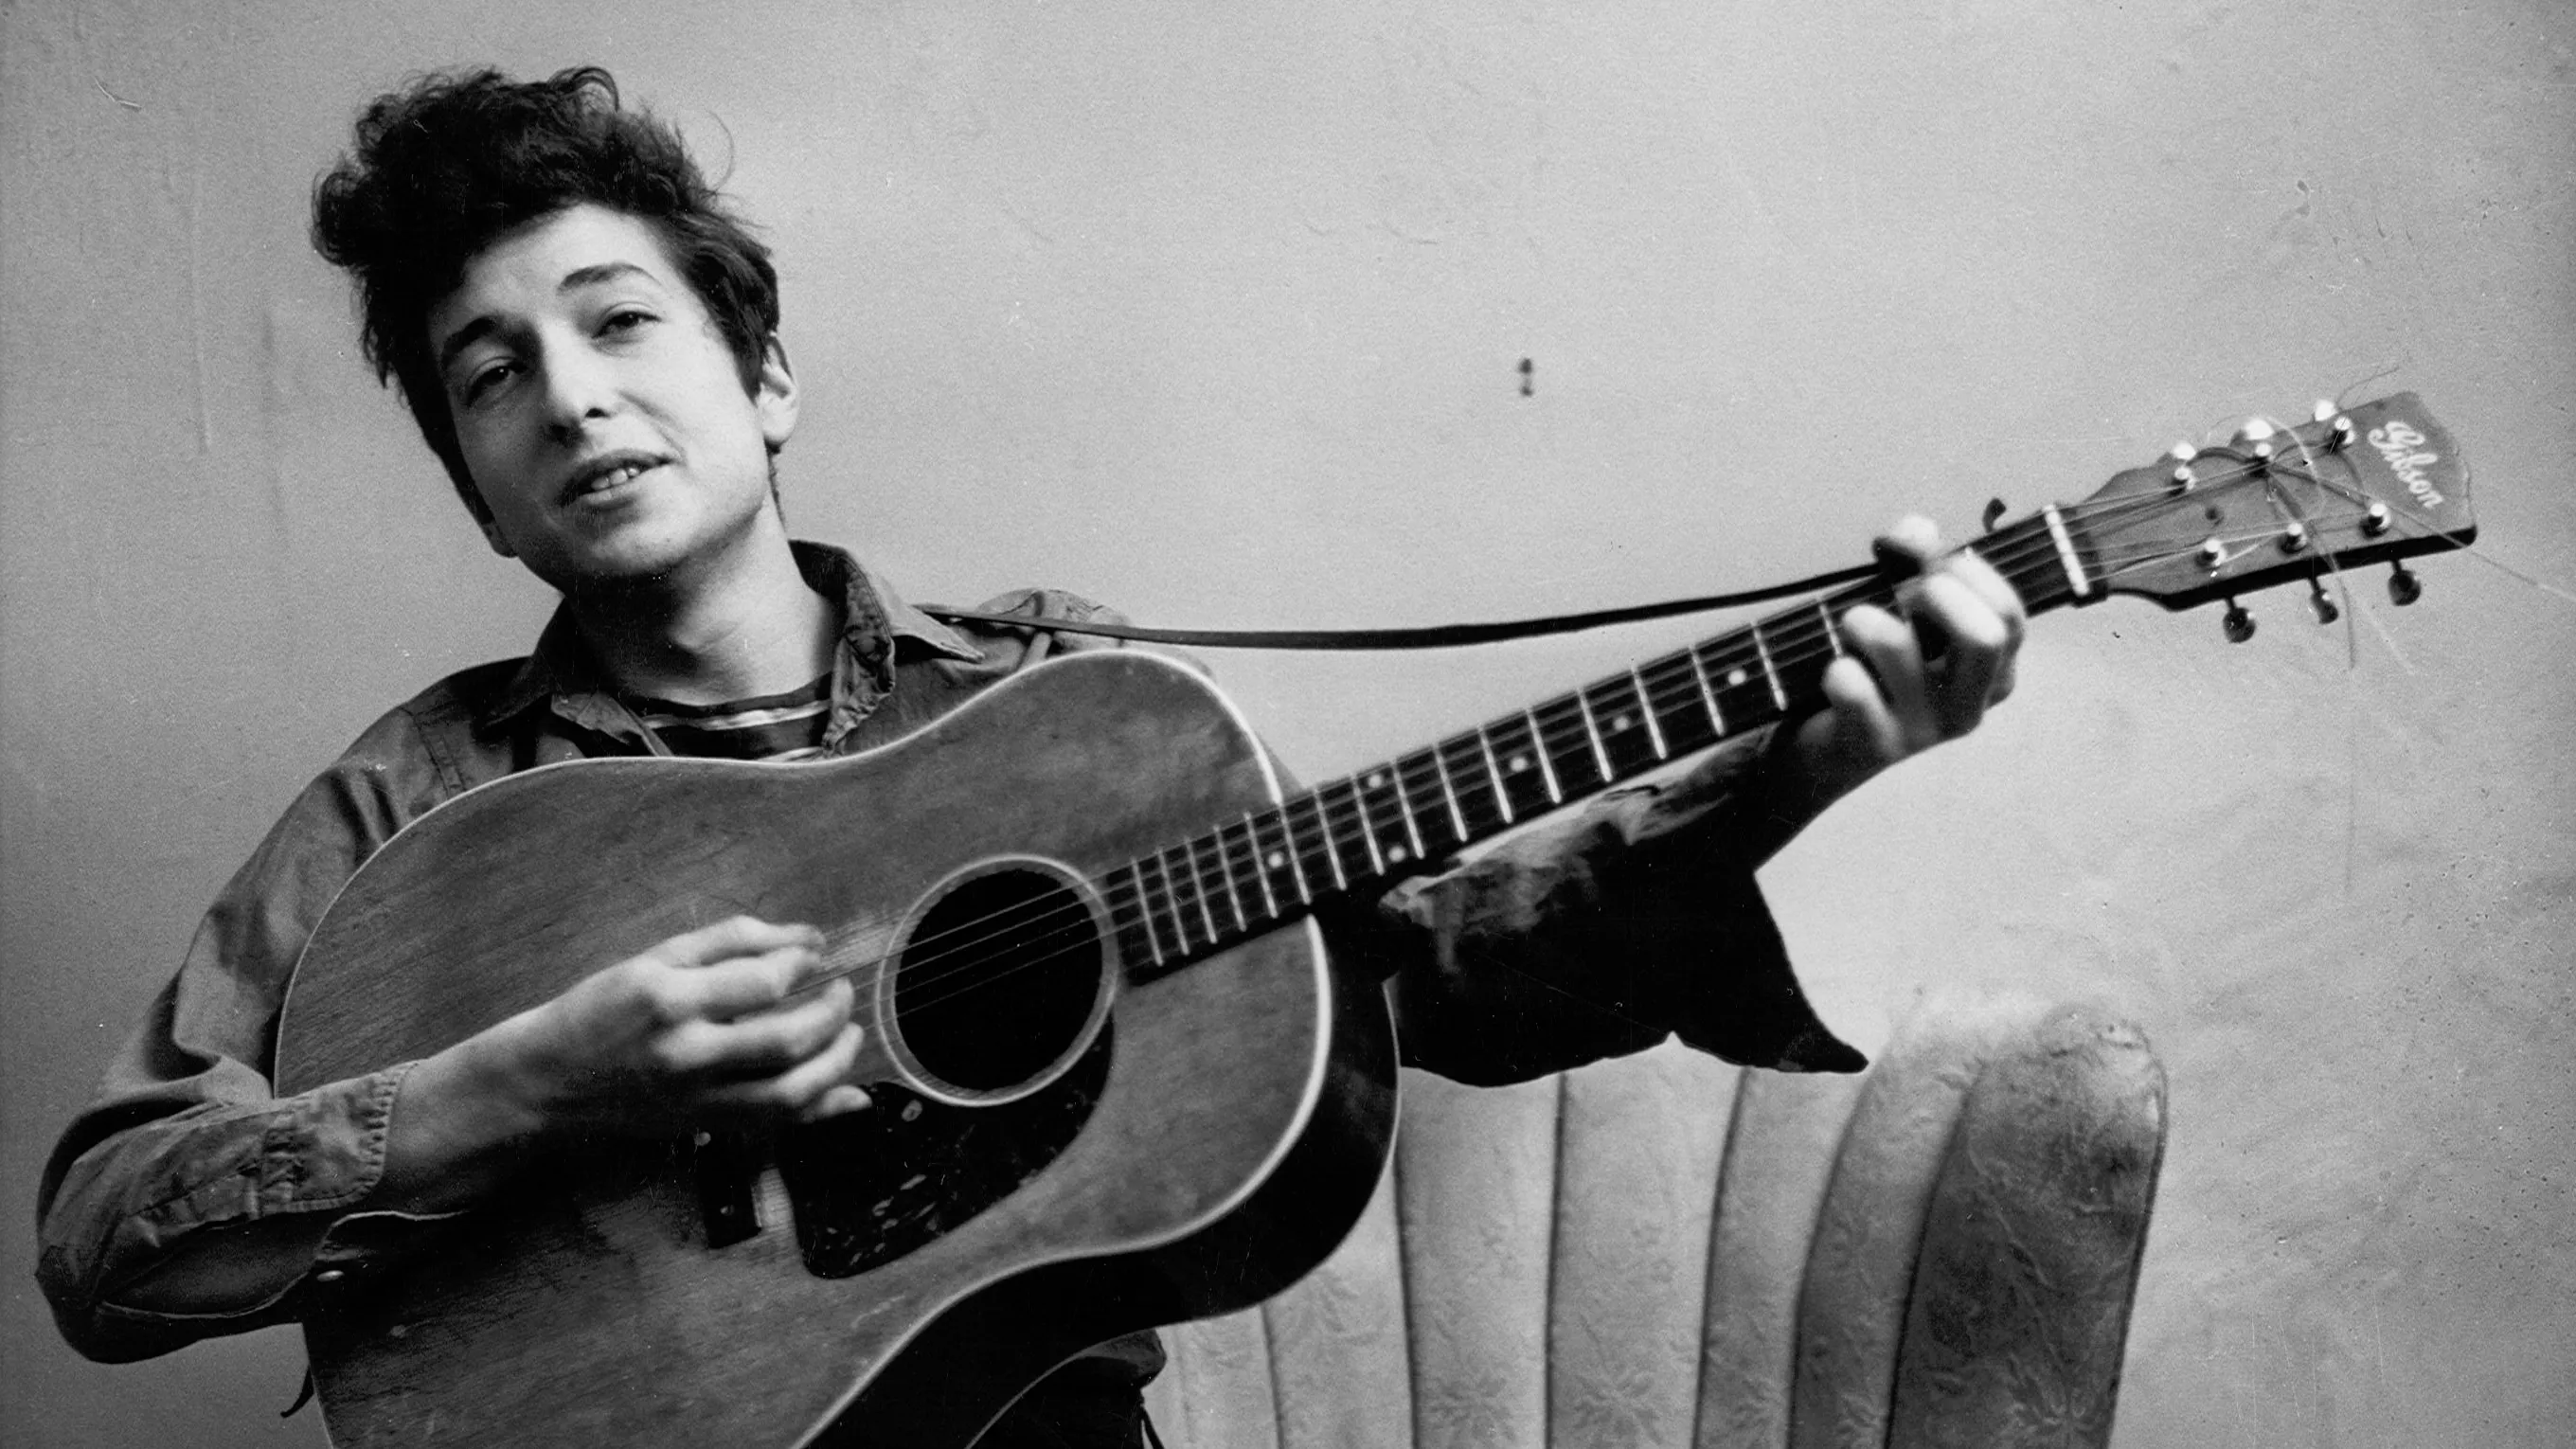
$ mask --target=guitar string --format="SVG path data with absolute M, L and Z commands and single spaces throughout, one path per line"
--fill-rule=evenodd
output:
M 1028 925 L 1047 924 L 1051 928 L 1020 943 L 1035 948 L 1057 939 L 1067 942 L 1060 948 L 1022 955 L 1000 971 L 984 971 L 980 978 L 900 1006 L 902 1012 L 925 1014 L 954 1002 L 973 991 L 990 989 L 1010 976 L 1088 955 L 1097 960 L 1099 936 L 1086 929 L 1089 913 L 1078 903 L 1071 907 L 1057 906 L 1037 916 Z M 990 913 L 969 925 L 991 927 L 976 938 L 962 943 L 935 936 L 941 947 L 924 956 L 920 965 L 903 973 L 911 985 L 924 988 L 975 973 L 978 962 L 949 968 L 939 963 L 1016 930 L 1007 921 L 1028 908 L 1020 906 L 1010 911 Z M 1213 949 L 1239 932 L 1252 932 L 1252 913 L 1232 900 L 1239 923 L 1237 931 L 1218 930 L 1203 946 L 1192 946 L 1184 929 L 1182 944 L 1186 956 Z M 2143 556 L 2134 567 L 2149 566 L 2182 555 L 2179 550 Z M 1186 924 L 1176 900 L 1169 898 L 1163 908 L 1177 924 Z M 1150 911 L 1150 889 L 1139 884 L 1138 905 Z M 1214 912 L 1208 911 L 1203 919 L 1212 921 Z M 881 964 L 886 958 L 880 955 L 873 964 Z
M 1089 912 L 1077 897 L 1071 905 L 1063 904 L 1061 893 L 1049 893 L 1055 903 L 1029 921 L 1014 920 L 1034 908 L 1034 903 L 1019 903 L 1008 909 L 971 918 L 958 926 L 911 943 L 907 952 L 921 952 L 920 964 L 904 973 L 909 981 L 924 986 L 976 969 L 972 964 L 943 970 L 939 963 L 981 948 L 1001 936 L 1021 933 L 1041 924 L 1051 927 L 1045 934 L 1031 937 L 1026 944 L 1036 945 L 1060 935 L 1079 934 L 1087 943 L 1090 932 L 1076 932 L 1074 927 L 1088 922 Z M 1774 652 L 1774 672 L 1794 671 L 1837 652 L 1832 636 L 1801 609 L 1787 616 L 1799 621 L 1793 629 L 1766 632 L 1765 639 L 1781 641 Z M 1203 947 L 1191 945 L 1185 913 L 1175 893 L 1165 891 L 1159 907 L 1152 899 L 1158 893 L 1144 883 L 1140 872 L 1135 892 L 1137 904 L 1144 910 L 1163 910 L 1178 927 L 1184 952 L 1212 949 L 1219 941 L 1252 928 L 1253 913 L 1240 899 L 1240 885 L 1228 879 L 1225 901 L 1237 923 L 1233 930 L 1218 928 Z M 2103 517 L 2113 512 L 2167 507 L 2179 495 L 2162 494 L 2109 500 L 2081 511 Z M 2034 540 L 2027 546 L 1997 550 L 1995 557 L 2014 567 L 2043 559 L 2054 543 Z M 2116 574 L 2182 556 L 2189 551 L 2167 547 L 2149 550 L 2134 562 L 2113 561 L 2109 573 Z M 1192 884 L 1202 903 L 1202 925 L 1213 925 L 1215 913 L 1205 902 L 1214 893 L 1192 855 Z M 1888 593 L 1884 583 L 1843 591 L 1854 599 Z M 927 1010 L 954 999 L 958 992 L 927 998 L 906 1009 Z M 1359 830 L 1375 833 L 1357 799 L 1349 807 Z M 834 976 L 847 974 L 887 960 L 883 955 L 854 963 Z M 2202 489 L 2214 490 L 2241 479 L 2214 477 L 2200 482 Z M 1230 862 L 1223 839 L 1210 837 L 1207 842 L 1219 853 L 1221 866 Z M 1328 814 L 1331 802 L 1319 798 L 1340 781 L 1334 781 L 1313 791 Z M 1027 967 L 1042 964 L 1066 953 L 1056 952 L 1026 962 Z M 1540 708 L 1567 709 L 1573 701 L 1562 697 Z M 2279 530 L 2262 530 L 2242 538 L 2277 536 Z M 1819 638 L 1827 641 L 1822 654 L 1812 647 Z M 977 931 L 977 935 L 957 940 L 965 931 Z M 1188 849 L 1187 844 L 1168 848 L 1164 851 Z M 1265 919 L 1278 912 L 1259 912 Z M 1382 772 L 1395 765 L 1375 767 Z M 1326 817 L 1328 833 L 1334 824 Z
M 1046 898 L 1060 900 L 1027 923 L 1012 920 L 1034 907 L 1030 902 L 972 918 L 944 932 L 912 942 L 904 950 L 906 954 L 933 946 L 906 975 L 914 985 L 925 986 L 976 970 L 976 963 L 943 969 L 938 963 L 982 948 L 998 938 L 1048 923 L 1047 933 L 1031 937 L 1026 944 L 1039 944 L 1059 936 L 1079 935 L 1082 941 L 1069 951 L 1051 952 L 986 978 L 983 982 L 907 1005 L 905 1010 L 928 1011 L 1019 970 L 1031 969 L 1079 950 L 1094 937 L 1075 928 L 1089 922 L 1090 912 L 1077 895 L 1071 905 L 1062 904 L 1057 892 Z M 2090 501 L 2060 511 L 2088 523 L 2121 512 L 2138 513 L 2164 511 L 2183 498 L 2215 492 L 2262 476 L 2267 469 L 2250 461 L 2233 474 L 2198 479 L 2190 492 L 2161 492 Z M 1781 615 L 1797 621 L 1783 632 L 1764 631 L 1762 641 L 1774 643 L 1773 673 L 1791 672 L 1841 653 L 1836 635 L 1809 617 L 1814 605 Z M 1185 916 L 1175 893 L 1166 892 L 1161 907 L 1179 928 L 1180 944 L 1185 954 L 1212 949 L 1222 940 L 1252 929 L 1253 912 L 1240 900 L 1240 887 L 1230 879 L 1226 883 L 1227 904 L 1238 925 L 1232 930 L 1218 929 L 1203 947 L 1191 945 Z M 2110 565 L 2102 571 L 2107 578 L 2185 557 L 2196 550 L 2162 545 L 2138 550 L 2132 558 L 2106 557 L 2097 547 L 2097 561 Z M 1992 558 L 2008 569 L 2045 561 L 2055 541 L 2034 539 L 1997 550 Z M 1856 601 L 1892 592 L 1884 581 L 1872 581 L 1828 597 Z M 1193 852 L 1191 875 L 1202 906 L 1203 925 L 1213 925 L 1215 912 L 1205 904 L 1212 891 L 1201 875 Z M 882 954 L 817 978 L 806 989 L 874 965 L 881 967 L 890 957 Z M 2267 528 L 2221 538 L 2221 544 L 2284 536 L 2285 529 Z M 1151 899 L 1155 893 L 1136 872 L 1135 903 L 1145 912 L 1157 909 Z M 1205 838 L 1219 851 L 1221 867 L 1228 859 L 1220 831 L 1160 851 L 1187 849 Z M 1329 782 L 1307 793 L 1317 798 L 1321 815 L 1331 810 L 1324 793 L 1337 785 L 1350 785 L 1357 777 Z M 1364 837 L 1375 832 L 1356 796 L 1350 808 Z M 2331 491 L 2366 496 L 2297 469 L 2297 475 Z M 1564 711 L 1573 701 L 1573 696 L 1563 696 L 1532 708 Z M 1400 762 L 1388 762 L 1361 774 L 1400 769 Z M 2321 551 L 2330 567 L 2338 567 L 2329 551 Z M 962 941 L 955 938 L 970 929 L 979 933 Z M 1638 667 L 1645 668 L 1668 663 L 1659 659 Z M 1826 642 L 1821 653 L 1813 647 L 1818 639 Z M 1280 917 L 1280 912 L 1261 912 L 1265 918 Z M 2270 471 L 2291 471 L 2276 463 Z M 1325 823 L 1328 834 L 1332 829 L 1328 814 Z M 1372 871 L 1367 878 L 1385 874 Z
M 1087 919 L 1088 913 L 1077 900 L 1069 906 L 1059 902 L 1028 921 L 1015 920 L 1034 907 L 1026 902 L 1005 910 L 971 918 L 957 928 L 912 942 L 911 951 L 923 951 L 914 981 L 924 985 L 943 979 L 946 973 L 936 964 L 987 944 L 998 936 L 1024 931 L 1041 924 L 1051 926 L 1047 934 L 1031 938 L 1028 944 L 1037 944 L 1072 931 L 1073 925 Z M 1240 884 L 1227 880 L 1227 913 L 1236 919 L 1235 929 L 1220 929 L 1208 937 L 1208 949 L 1222 939 L 1251 928 L 1254 915 L 1269 917 L 1276 912 L 1254 912 L 1240 900 Z M 1810 629 L 1806 638 L 1790 643 L 1782 652 L 1787 660 L 1784 669 L 1793 670 L 1824 657 L 1806 646 L 1821 635 Z M 2181 550 L 2159 549 L 2146 551 L 2135 563 L 2115 563 L 2110 572 L 2117 573 L 2170 560 L 2181 555 Z M 1193 887 L 1202 900 L 1202 926 L 1213 923 L 1215 912 L 1203 904 L 1214 892 L 1209 882 L 1201 880 L 1193 855 Z M 1160 908 L 1174 917 L 1175 923 L 1186 927 L 1185 913 L 1177 904 L 1177 897 L 1166 891 Z M 1158 908 L 1151 898 L 1158 893 L 1140 882 L 1136 892 L 1138 903 L 1149 910 Z M 2258 530 L 2225 541 L 2277 536 L 2280 530 Z M 1222 839 L 1208 841 L 1221 855 L 1230 856 Z M 931 997 L 920 1004 L 923 1010 L 951 998 Z M 1181 933 L 1184 950 L 1197 950 L 1189 944 L 1186 928 Z M 969 929 L 980 933 L 962 940 L 956 938 Z M 1365 820 L 1359 821 L 1360 829 L 1372 829 Z M 1038 960 L 1053 959 L 1051 955 Z M 971 970 L 971 966 L 956 969 Z

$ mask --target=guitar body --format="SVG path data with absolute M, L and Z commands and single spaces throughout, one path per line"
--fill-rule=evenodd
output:
M 1152 654 L 1109 651 L 1073 655 L 1007 681 L 913 735 L 862 756 L 794 767 L 651 758 L 543 767 L 466 793 L 400 832 L 348 883 L 300 960 L 279 1032 L 276 1075 L 282 1095 L 435 1052 L 673 934 L 737 913 L 821 925 L 858 986 L 875 1107 L 765 1143 L 593 1141 L 549 1155 L 497 1200 L 451 1222 L 420 1257 L 325 1290 L 305 1329 L 329 1430 L 337 1445 L 798 1444 L 965 1445 L 1054 1364 L 1118 1332 L 1244 1307 L 1284 1288 L 1330 1253 L 1363 1208 L 1386 1157 L 1396 1105 L 1391 1024 L 1375 982 L 1338 977 L 1310 919 L 1271 929 L 1170 970 L 1121 952 L 1108 908 L 1080 884 L 1166 841 L 1277 803 L 1279 787 L 1247 725 L 1203 679 Z M 1078 950 L 1007 956 L 956 997 L 931 965 L 961 903 L 1000 880 L 1075 923 Z

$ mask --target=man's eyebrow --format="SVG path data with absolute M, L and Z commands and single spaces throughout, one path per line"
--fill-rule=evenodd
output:
M 659 284 L 659 279 L 649 270 L 633 262 L 612 261 L 574 269 L 564 276 L 556 288 L 559 295 L 631 276 Z M 498 321 L 488 313 L 474 318 L 462 325 L 439 346 L 437 357 L 438 371 L 443 374 L 452 364 L 457 355 L 476 341 L 497 329 Z
M 635 263 L 621 260 L 602 263 L 578 268 L 566 274 L 556 289 L 559 295 L 627 276 L 640 277 L 649 281 L 659 281 L 649 270 Z
M 437 371 L 443 376 L 452 365 L 456 357 L 474 342 L 497 329 L 498 324 L 491 315 L 485 314 L 474 318 L 462 325 L 440 345 L 437 356 Z

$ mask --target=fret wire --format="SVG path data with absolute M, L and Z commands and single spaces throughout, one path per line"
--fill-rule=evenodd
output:
M 1456 841 L 1461 845 L 1468 843 L 1472 837 L 1468 828 L 1441 748 L 1436 746 L 1429 752 L 1440 783 L 1444 803 L 1449 813 Z
M 1545 746 L 1532 713 L 1527 712 L 1495 722 L 1496 752 L 1502 769 L 1505 788 L 1513 792 L 1511 801 L 1515 819 L 1531 819 L 1553 808 L 1556 803 L 1546 762 Z
M 1403 760 L 1399 759 L 1384 766 L 1409 841 L 1413 859 L 1419 861 L 1426 859 L 1427 851 L 1417 817 L 1408 798 Z
M 1506 826 L 1515 823 L 1515 814 L 1488 732 L 1480 726 L 1476 732 L 1498 812 Z
M 1618 778 L 1613 769 L 1594 714 L 1585 691 L 1578 690 L 1573 696 L 1601 778 L 1605 784 Z
M 1154 944 L 1157 965 L 1188 954 L 1185 936 L 1174 928 L 1178 925 L 1177 918 L 1168 921 L 1158 920 L 1157 908 L 1153 901 L 1150 881 L 1144 872 L 1149 865 L 1157 874 L 1163 870 L 1159 858 L 1147 857 L 1137 862 L 1140 882 L 1140 900 Z M 1167 953 L 1162 949 L 1161 936 L 1170 934 L 1175 941 L 1174 949 Z M 1168 910 L 1169 893 L 1167 887 L 1164 893 L 1166 904 L 1163 909 Z
M 1462 824 L 1461 842 L 1471 841 L 1506 828 L 1510 819 L 1494 791 L 1488 756 L 1480 732 L 1449 737 L 1436 748 L 1445 777 L 1449 781 Z M 1478 789 L 1484 790 L 1481 813 L 1477 813 L 1479 802 Z M 1452 761 L 1453 752 L 1464 752 L 1465 759 Z
M 1580 799 L 1609 779 L 1593 746 L 1595 737 L 1582 691 L 1541 702 L 1534 712 L 1539 721 L 1547 757 L 1554 765 L 1562 802 Z
M 1314 790 L 1317 815 L 1339 887 L 1346 890 L 1367 877 L 1366 859 L 1345 859 L 1349 847 L 1346 828 L 1335 819 L 1332 786 L 1338 781 L 1329 781 Z
M 1254 875 L 1261 887 L 1265 919 L 1274 921 L 1279 919 L 1282 913 L 1267 872 L 1264 868 L 1253 813 L 1247 809 L 1241 823 L 1244 834 L 1246 854 Z
M 1199 843 L 1204 841 L 1216 859 L 1225 890 L 1225 900 L 1233 919 L 1235 932 L 1247 932 L 1250 927 L 1230 866 L 1223 854 L 1221 832 L 1195 837 L 1192 843 L 1192 852 L 1195 860 Z
M 1155 967 L 1163 964 L 1163 955 L 1151 929 L 1150 914 L 1142 897 L 1141 883 L 1137 881 L 1133 863 L 1112 871 L 1104 881 L 1104 893 L 1110 900 L 1113 921 L 1118 920 L 1121 912 L 1120 882 L 1128 883 L 1124 894 L 1125 910 L 1134 923 L 1120 925 L 1121 937 L 1141 935 L 1147 956 Z
M 1309 791 L 1292 803 L 1292 807 L 1304 805 L 1312 817 L 1319 842 L 1319 851 L 1330 870 L 1336 891 L 1347 891 L 1349 880 L 1342 867 L 1338 850 L 1334 848 L 1330 824 L 1325 814 L 1322 799 L 1318 793 Z
M 1391 867 L 1420 854 L 1404 812 L 1399 778 L 1392 764 L 1381 764 L 1351 778 L 1362 817 L 1373 841 L 1386 833 L 1397 837 L 1383 847 L 1382 863 Z M 1384 797 L 1390 793 L 1395 797 L 1397 819 L 1390 821 L 1384 818 Z
M 1307 881 L 1283 808 L 1273 808 L 1261 817 L 1271 819 L 1278 829 L 1279 843 L 1276 848 L 1295 888 L 1301 905 L 1311 905 L 1314 899 L 1312 889 Z M 1270 847 L 1262 846 L 1259 837 L 1259 819 L 1255 820 L 1255 842 L 1261 850 L 1265 878 L 1272 869 L 1268 862 Z
M 1175 847 L 1187 869 L 1198 917 L 1205 930 L 1207 946 L 1212 948 L 1223 934 L 1214 915 L 1210 886 L 1191 842 L 1184 840 Z
M 1722 740 L 1728 733 L 1723 713 L 1718 705 L 1697 646 L 1686 651 L 1703 705 L 1715 734 Z
M 1562 804 L 1565 797 L 1558 783 L 1543 730 L 1534 711 L 1525 710 L 1522 715 L 1528 723 L 1532 746 L 1551 804 Z
M 1649 737 L 1650 743 L 1658 760 L 1669 760 L 1671 756 L 1660 723 L 1657 710 L 1639 669 L 1632 666 L 1627 674 Z
M 1687 657 L 1669 654 L 1644 666 L 1640 676 L 1645 680 L 1652 718 L 1657 722 L 1657 731 L 1666 749 L 1666 758 L 1684 755 L 1716 742 L 1720 738 L 1699 706 L 1701 702 Z
M 1788 703 L 1768 647 L 1764 640 L 1761 622 L 1757 621 L 1751 630 L 1751 636 L 1769 683 L 1775 706 L 1785 713 Z
M 1177 849 L 1187 870 L 1190 890 L 1197 915 L 1204 929 L 1207 945 L 1212 947 L 1219 936 L 1212 912 L 1208 907 L 1206 886 L 1186 841 L 1177 846 L 1167 848 L 1167 853 Z
M 1819 599 L 1814 606 L 1823 622 L 1830 652 L 1837 657 L 1843 657 L 1847 652 L 1826 600 Z
M 1338 782 L 1349 796 L 1354 817 L 1362 843 L 1366 846 L 1371 867 L 1367 874 L 1372 877 L 1383 875 L 1386 869 L 1383 855 L 1368 817 L 1367 808 L 1356 779 L 1346 777 Z M 1329 783 L 1324 789 L 1329 790 L 1333 787 Z

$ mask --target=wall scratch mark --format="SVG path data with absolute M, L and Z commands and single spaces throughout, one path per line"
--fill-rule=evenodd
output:
M 202 208 L 204 184 L 203 169 L 191 163 L 188 201 L 187 237 L 195 406 L 200 457 L 210 455 L 214 449 L 207 392 L 209 375 L 203 270 Z

